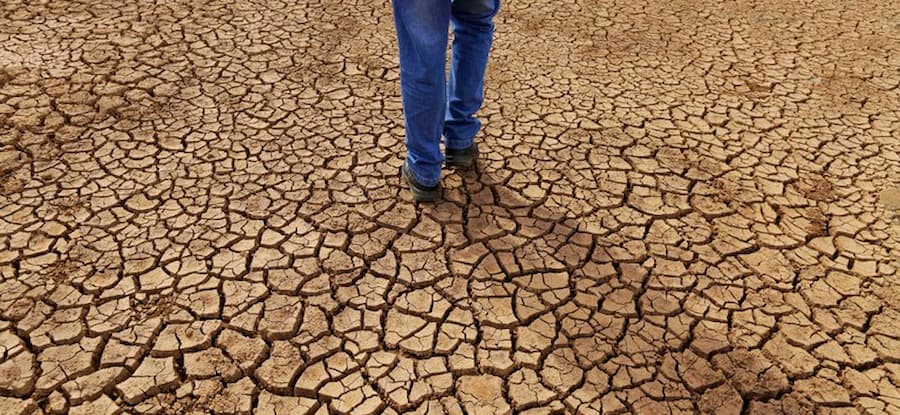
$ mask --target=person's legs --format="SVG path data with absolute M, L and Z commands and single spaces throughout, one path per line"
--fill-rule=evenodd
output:
M 451 3 L 447 0 L 392 0 L 399 49 L 401 94 L 406 130 L 407 163 L 415 180 L 424 186 L 435 186 L 439 183 L 443 158 L 439 147 L 446 104 L 446 85 L 445 66 Z
M 466 148 L 473 144 L 474 137 L 482 125 L 474 115 L 482 105 L 485 71 L 494 31 L 493 19 L 500 7 L 500 0 L 453 0 L 451 8 L 451 20 L 454 36 L 451 59 L 451 69 L 449 79 L 449 100 L 446 111 L 443 133 L 446 147 L 450 149 L 459 149 Z

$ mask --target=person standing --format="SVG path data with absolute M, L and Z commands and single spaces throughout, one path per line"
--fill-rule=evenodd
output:
M 399 173 L 412 192 L 415 202 L 436 201 L 440 187 L 441 167 L 468 168 L 474 165 L 479 152 L 474 139 L 482 124 L 474 115 L 482 105 L 485 71 L 492 43 L 494 28 L 493 19 L 500 7 L 500 0 L 391 0 L 399 48 L 401 97 L 405 122 L 407 155 Z M 451 26 L 453 31 L 453 39 L 449 80 L 445 72 L 448 30 Z M 443 135 L 447 154 L 442 154 L 439 146 Z

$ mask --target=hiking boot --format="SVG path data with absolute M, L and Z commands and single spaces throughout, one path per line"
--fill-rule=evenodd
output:
M 445 154 L 445 166 L 452 168 L 464 168 L 462 169 L 470 168 L 474 165 L 479 153 L 476 142 L 464 149 L 446 149 Z
M 436 201 L 439 190 L 439 186 L 432 186 L 430 187 L 419 184 L 415 179 L 410 171 L 406 162 L 404 162 L 401 168 L 401 177 L 408 185 L 412 193 L 414 200 L 418 202 L 431 202 Z

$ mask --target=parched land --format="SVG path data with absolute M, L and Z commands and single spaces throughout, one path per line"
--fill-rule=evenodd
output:
M 504 1 L 499 14 L 479 137 L 482 159 L 473 171 L 445 171 L 441 202 L 416 206 L 397 175 L 405 153 L 393 19 L 386 1 L 67 0 L 45 1 L 4 0 L 0 6 L 0 414 L 144 414 L 148 413 L 367 414 L 899 414 L 900 398 L 900 2 L 882 0 Z

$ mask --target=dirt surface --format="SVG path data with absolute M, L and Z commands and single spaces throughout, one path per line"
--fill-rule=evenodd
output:
M 900 291 L 897 274 L 900 239 L 900 3 L 893 1 L 509 1 L 498 16 L 495 47 L 489 69 L 478 169 L 445 173 L 442 203 L 415 206 L 397 176 L 404 152 L 393 23 L 387 3 L 366 1 L 4 1 L 0 5 L 0 414 L 224 413 L 465 414 L 641 413 L 794 414 L 900 414 Z

